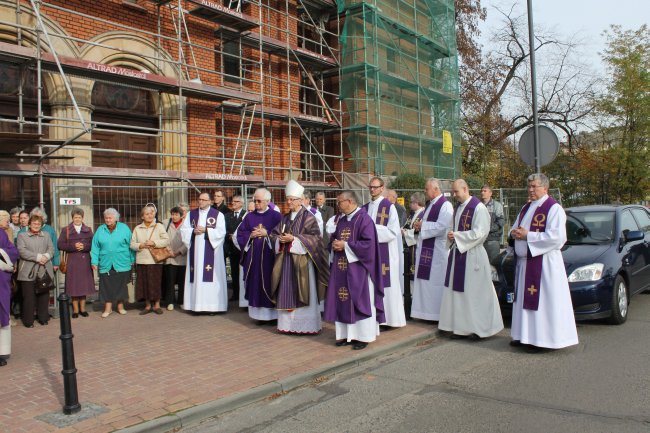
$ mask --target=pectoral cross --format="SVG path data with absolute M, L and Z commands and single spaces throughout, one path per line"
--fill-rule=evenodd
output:
M 210 264 L 209 264 L 205 266 L 205 270 L 209 272 L 213 269 Z
M 469 208 L 464 215 L 462 215 L 463 218 L 462 227 L 466 230 L 470 228 L 471 228 L 471 226 L 467 224 L 467 221 L 470 217 L 470 213 Z
M 348 263 L 345 257 L 341 257 L 338 261 L 337 263 L 340 270 L 346 270 L 348 266 L 347 265 Z
M 384 222 L 389 216 L 389 214 L 386 214 L 386 207 L 382 208 L 382 211 L 378 216 L 380 220 L 380 225 L 385 225 Z
M 390 267 L 384 264 L 382 264 L 382 275 L 386 275 L 387 271 L 391 270 L 390 269 Z
M 422 256 L 421 257 L 423 261 L 423 263 L 430 263 L 432 259 L 432 252 L 428 249 L 426 249 L 422 252 Z
M 528 290 L 532 297 L 533 296 L 534 296 L 537 291 L 538 291 L 535 287 L 534 285 L 530 285 L 532 286 L 526 289 Z
M 257 227 L 256 225 L 256 229 L 260 230 L 264 228 L 264 227 L 261 223 L 259 224 L 258 225 Z

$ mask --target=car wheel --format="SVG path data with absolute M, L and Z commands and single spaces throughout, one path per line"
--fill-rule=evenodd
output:
M 629 301 L 627 285 L 625 279 L 620 275 L 617 276 L 614 282 L 614 287 L 612 297 L 612 312 L 609 321 L 612 324 L 619 325 L 624 323 L 627 318 Z

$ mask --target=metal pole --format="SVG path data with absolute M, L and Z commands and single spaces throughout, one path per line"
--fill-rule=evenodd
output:
M 81 407 L 78 400 L 78 394 L 76 376 L 77 370 L 75 366 L 73 343 L 73 336 L 71 328 L 69 302 L 70 298 L 65 292 L 58 296 L 59 306 L 61 334 L 60 337 L 62 349 L 62 360 L 63 368 L 62 372 L 64 384 L 64 389 L 65 403 L 63 407 L 64 414 L 70 415 L 80 411 Z
M 535 57 L 533 15 L 532 4 L 532 0 L 527 0 L 528 18 L 529 36 L 531 79 L 533 113 L 534 141 L 534 146 L 535 168 L 537 173 L 541 173 L 540 155 L 538 110 L 537 105 L 536 73 Z

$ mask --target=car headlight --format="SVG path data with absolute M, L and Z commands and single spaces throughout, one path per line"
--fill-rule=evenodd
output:
M 495 266 L 491 266 L 491 275 L 492 281 L 498 282 L 499 281 L 499 277 L 498 272 Z
M 589 265 L 580 267 L 576 269 L 569 275 L 568 280 L 570 282 L 595 281 L 601 279 L 603 272 L 604 264 L 600 263 L 595 263 Z

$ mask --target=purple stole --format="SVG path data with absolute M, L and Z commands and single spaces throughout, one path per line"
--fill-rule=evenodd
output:
M 315 217 L 317 210 L 317 209 L 313 207 L 310 207 L 309 210 Z
M 204 236 L 205 241 L 204 248 L 204 254 L 203 258 L 205 266 L 203 266 L 203 282 L 213 282 L 214 250 L 210 242 L 208 234 L 208 229 L 216 229 L 219 211 L 211 207 L 210 206 L 206 219 L 206 230 Z M 190 259 L 190 274 L 189 279 L 190 283 L 194 283 L 194 263 L 195 257 L 194 253 L 195 241 L 194 243 L 195 235 L 196 234 L 192 233 L 189 255 Z M 190 223 L 192 228 L 194 228 L 198 225 L 199 217 L 199 208 L 190 211 Z
M 532 256 L 529 248 L 527 254 L 525 275 L 523 308 L 529 310 L 537 311 L 539 302 L 541 279 L 543 267 L 543 255 Z M 535 211 L 531 221 L 531 224 L 528 230 L 535 232 L 545 232 L 548 213 L 551 207 L 557 203 L 550 195 Z M 519 225 L 521 225 L 521 221 L 526 214 L 532 202 L 528 202 L 522 209 L 519 215 Z
M 388 243 L 378 243 L 379 247 L 380 263 L 380 268 L 384 287 L 391 287 L 390 268 L 390 262 L 389 247 Z M 378 206 L 375 224 L 384 226 L 388 225 L 391 203 L 388 199 L 384 198 L 379 204 Z M 367 213 L 369 209 L 369 202 L 363 206 Z
M 417 275 L 417 279 L 429 280 L 436 238 L 432 237 L 433 238 L 423 239 Z M 427 222 L 433 222 L 437 221 L 443 204 L 447 201 L 443 194 L 432 207 L 427 218 Z
M 460 253 L 455 245 L 452 250 L 454 255 L 453 260 L 449 260 L 448 262 L 445 281 L 445 286 L 449 287 L 449 283 L 452 261 L 454 265 L 453 276 L 453 290 L 459 292 L 464 292 L 464 285 L 466 266 L 467 252 L 463 253 Z M 472 227 L 473 215 L 476 208 L 481 201 L 475 197 L 473 195 L 464 209 L 465 213 L 461 215 L 459 223 L 456 231 L 469 231 Z M 456 215 L 456 211 L 454 214 L 454 222 Z

